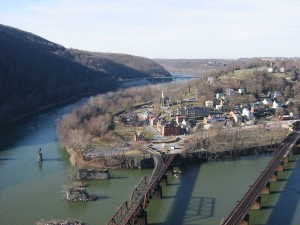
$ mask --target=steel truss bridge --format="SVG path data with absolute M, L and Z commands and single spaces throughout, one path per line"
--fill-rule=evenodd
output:
M 130 199 L 125 201 L 118 209 L 107 224 L 108 225 L 124 225 L 143 224 L 147 224 L 147 214 L 145 210 L 150 199 L 153 198 L 161 198 L 161 188 L 160 183 L 164 181 L 167 172 L 176 154 L 171 154 L 167 156 L 165 161 L 160 154 L 154 151 L 150 150 L 151 153 L 154 159 L 155 165 L 152 175 L 148 180 L 147 177 L 143 177 L 136 187 L 134 189 L 131 194 Z

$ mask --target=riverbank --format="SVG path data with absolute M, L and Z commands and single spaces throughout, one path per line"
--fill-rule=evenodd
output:
M 117 155 L 104 157 L 97 157 L 97 154 L 93 153 L 86 153 L 83 157 L 79 156 L 76 152 L 69 148 L 67 151 L 69 155 L 69 160 L 72 166 L 75 166 L 81 168 L 89 168 L 112 169 L 124 169 L 133 168 L 146 169 L 154 167 L 154 161 L 150 154 L 132 154 L 124 156 L 124 154 Z M 277 148 L 278 144 L 272 144 L 274 145 L 258 146 L 249 148 L 229 150 L 220 151 L 216 152 L 212 152 L 202 149 L 196 150 L 192 152 L 185 151 L 181 153 L 178 153 L 173 162 L 173 166 L 179 166 L 197 162 L 214 161 L 221 160 L 236 159 L 247 156 L 259 155 L 272 153 Z M 109 160 L 110 162 L 114 161 L 114 164 L 108 164 Z M 166 158 L 166 153 L 161 156 Z M 108 159 L 110 157 L 113 159 Z
M 98 196 L 99 200 L 92 202 L 72 202 L 62 201 L 61 197 L 64 185 L 75 181 L 71 177 L 73 169 L 69 162 L 69 154 L 61 148 L 55 129 L 55 122 L 65 114 L 76 108 L 78 104 L 70 104 L 23 120 L 19 123 L 10 124 L 1 136 L 2 146 L 0 153 L 0 179 L 1 183 L 0 192 L 0 224 L 25 224 L 35 224 L 43 218 L 45 222 L 56 219 L 76 218 L 90 225 L 106 224 L 122 202 L 126 199 L 143 176 L 151 176 L 153 169 L 116 169 L 110 171 L 112 179 L 105 180 L 88 181 L 87 191 Z M 148 223 L 169 225 L 178 224 L 201 224 L 212 225 L 219 224 L 222 218 L 229 213 L 243 194 L 247 191 L 253 180 L 257 178 L 270 159 L 270 154 L 264 154 L 236 158 L 236 160 L 227 159 L 219 160 L 212 160 L 207 163 L 198 163 L 188 164 L 182 168 L 182 176 L 178 179 L 172 176 L 168 177 L 168 185 L 163 187 L 163 198 L 159 200 L 153 200 L 146 209 L 149 214 Z M 284 217 L 283 221 L 294 215 L 294 220 L 289 224 L 298 225 L 300 214 L 297 205 L 299 190 L 294 188 L 288 188 L 288 194 L 294 201 L 292 205 L 282 200 L 283 208 L 289 209 L 288 215 Z M 268 211 L 263 215 L 256 218 L 257 224 L 265 224 L 271 211 L 275 208 L 275 201 L 282 192 L 277 187 L 272 195 L 268 197 L 268 204 L 263 212 Z M 42 146 L 44 161 L 40 164 L 36 159 L 38 146 Z M 297 176 L 298 166 L 290 187 L 299 187 L 299 180 Z M 283 179 L 279 182 L 283 186 L 289 181 Z M 6 140 L 10 142 L 3 145 Z M 289 169 L 286 173 L 292 173 Z
M 44 112 L 48 110 L 54 109 L 58 107 L 59 107 L 76 102 L 77 102 L 82 98 L 87 98 L 94 95 L 98 94 L 102 94 L 100 93 L 90 92 L 85 94 L 84 94 L 62 101 L 46 105 L 42 107 L 37 108 L 37 109 L 30 112 L 25 113 L 9 120 L 6 120 L 6 122 L 0 124 L 0 127 L 5 126 L 5 125 L 17 122 L 21 120 L 37 114 L 40 113 Z
M 107 154 L 100 151 L 94 152 L 87 152 L 82 156 L 78 155 L 75 151 L 69 148 L 65 148 L 69 155 L 69 160 L 72 166 L 82 168 L 88 168 L 111 169 L 117 169 L 140 168 L 138 169 L 153 168 L 154 166 L 154 162 L 152 158 L 149 153 L 145 152 L 135 151 L 129 151 L 125 150 L 119 153 L 115 152 L 116 153 Z

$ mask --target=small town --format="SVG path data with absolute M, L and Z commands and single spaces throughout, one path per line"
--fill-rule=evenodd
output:
M 286 100 L 287 98 L 282 91 L 276 90 L 267 90 L 256 97 L 251 97 L 246 87 L 241 87 L 237 89 L 228 88 L 221 92 L 214 93 L 214 97 L 210 99 L 198 99 L 199 93 L 198 89 L 193 89 L 191 84 L 186 83 L 187 90 L 180 99 L 174 99 L 168 96 L 168 88 L 161 88 L 159 96 L 156 96 L 156 102 L 150 101 L 129 107 L 114 114 L 113 118 L 114 132 L 121 136 L 123 141 L 115 147 L 116 139 L 111 139 L 110 144 L 106 144 L 103 148 L 99 142 L 99 138 L 92 138 L 94 144 L 91 150 L 85 151 L 84 155 L 87 165 L 95 159 L 99 158 L 103 159 L 103 155 L 121 154 L 130 155 L 147 155 L 147 148 L 155 149 L 158 153 L 165 154 L 182 153 L 201 149 L 200 150 L 215 153 L 213 157 L 221 157 L 223 151 L 238 150 L 240 156 L 245 149 L 264 146 L 267 148 L 275 147 L 293 128 L 293 122 L 300 118 L 297 110 L 293 111 L 293 102 Z M 290 78 L 284 73 L 284 69 L 282 66 L 275 75 L 275 69 L 265 68 L 255 68 L 256 71 L 263 71 L 270 76 L 286 76 L 286 82 L 292 82 Z M 214 77 L 208 77 L 204 85 L 213 85 L 219 81 Z M 249 70 L 235 71 L 235 74 L 250 72 Z M 232 99 L 236 102 L 235 98 L 241 100 L 238 104 L 232 105 Z M 99 163 L 97 165 L 107 167 L 108 164 Z M 230 139 L 226 133 L 234 137 L 234 140 Z M 263 136 L 257 137 L 259 133 Z
M 282 160 L 282 154 L 287 155 L 291 151 L 298 152 L 297 147 L 280 148 L 280 146 L 293 146 L 298 139 L 299 120 L 297 94 L 295 87 L 298 72 L 295 68 L 290 66 L 287 72 L 283 66 L 273 68 L 252 66 L 248 68 L 238 68 L 221 72 L 216 74 L 210 73 L 204 78 L 184 82 L 179 85 L 161 85 L 141 88 L 136 87 L 111 94 L 92 97 L 84 104 L 58 122 L 57 130 L 70 156 L 70 162 L 78 172 L 74 179 L 78 181 L 95 180 L 108 180 L 112 177 L 110 173 L 115 169 L 136 168 L 142 169 L 153 168 L 152 176 L 148 178 L 143 177 L 132 192 L 132 197 L 123 203 L 107 224 L 117 224 L 126 219 L 139 220 L 139 224 L 146 224 L 147 216 L 144 212 L 150 199 L 162 199 L 161 185 L 167 185 L 166 176 L 171 174 L 177 179 L 182 179 L 183 174 L 180 168 L 183 165 L 218 160 L 237 159 L 244 156 L 267 154 L 279 151 L 283 152 L 274 156 L 274 160 Z M 97 199 L 96 195 L 87 193 L 85 186 L 76 186 L 76 182 L 66 189 L 64 199 L 71 201 L 93 201 Z M 258 86 L 253 85 L 258 79 L 264 79 L 270 84 Z M 262 60 L 261 64 L 273 65 L 274 61 Z M 268 165 L 265 171 L 267 178 L 274 170 L 268 171 Z M 220 224 L 228 224 L 231 219 L 229 217 Z M 278 66 L 286 63 L 281 61 L 274 60 Z M 262 189 L 256 189 L 256 183 L 250 191 L 254 192 Z M 123 216 L 123 211 L 133 212 L 127 216 Z M 247 224 L 250 218 L 242 217 Z M 283 92 L 281 85 L 287 86 Z M 140 200 L 145 203 L 140 207 Z M 245 81 L 246 74 L 250 78 Z M 110 104 L 116 101 L 120 104 Z
M 224 1 L 156 1 L 116 0 L 112 1 L 82 0 L 21 1 L 0 1 L 0 203 L 0 224 L 9 225 L 184 225 L 299 225 L 300 217 L 300 70 L 299 19 L 300 1 L 291 0 L 281 1 L 230 0 Z

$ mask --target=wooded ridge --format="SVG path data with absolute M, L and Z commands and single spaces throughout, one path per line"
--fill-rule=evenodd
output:
M 98 53 L 69 49 L 33 34 L 14 28 L 6 26 L 0 24 L 0 120 L 0 124 L 4 124 L 22 116 L 36 112 L 41 109 L 51 105 L 76 99 L 80 96 L 105 92 L 117 89 L 123 80 L 135 78 L 145 78 L 155 76 L 172 76 L 163 67 L 149 59 L 124 54 L 102 53 Z

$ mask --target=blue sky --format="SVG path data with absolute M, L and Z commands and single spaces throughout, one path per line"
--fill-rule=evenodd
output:
M 2 0 L 0 4 L 0 23 L 34 33 L 42 37 L 66 47 L 92 51 L 105 52 L 124 53 L 151 58 L 229 58 L 252 57 L 295 57 L 300 56 L 300 21 L 299 17 L 300 1 L 296 0 L 187 0 L 62 0 Z

